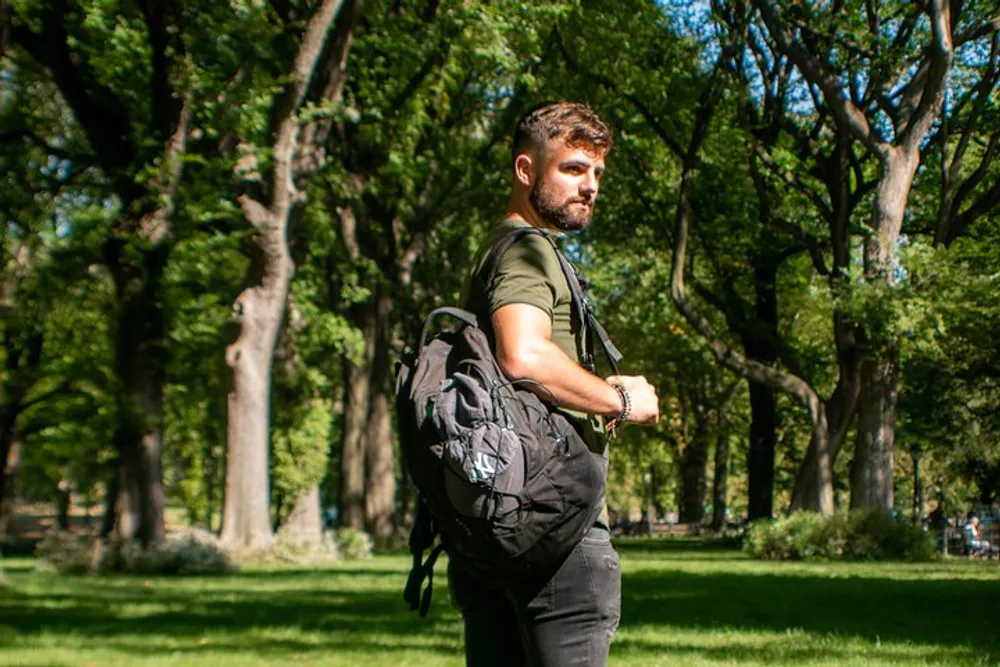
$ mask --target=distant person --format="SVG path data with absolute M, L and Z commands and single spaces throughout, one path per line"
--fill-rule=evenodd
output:
M 983 529 L 979 517 L 973 514 L 965 526 L 967 545 L 969 555 L 975 557 L 990 556 L 992 552 L 992 548 L 990 542 L 983 539 Z

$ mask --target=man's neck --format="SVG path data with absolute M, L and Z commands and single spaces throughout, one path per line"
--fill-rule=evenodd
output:
M 547 223 L 527 201 L 519 201 L 517 197 L 512 196 L 508 203 L 506 211 L 506 218 L 519 220 L 539 229 L 554 231 L 560 231 L 554 226 Z

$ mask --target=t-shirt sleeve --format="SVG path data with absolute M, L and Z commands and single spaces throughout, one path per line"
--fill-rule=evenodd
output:
M 499 267 L 488 294 L 488 309 L 491 314 L 503 306 L 517 303 L 535 306 L 544 311 L 552 318 L 556 305 L 568 296 L 562 292 L 568 292 L 556 255 L 548 240 L 536 235 L 526 235 L 511 246 L 500 260 Z

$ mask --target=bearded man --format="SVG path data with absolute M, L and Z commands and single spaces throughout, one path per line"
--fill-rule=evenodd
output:
M 606 477 L 608 462 L 608 437 L 603 420 L 651 425 L 659 419 L 658 397 L 644 377 L 614 376 L 603 380 L 582 365 L 590 329 L 572 318 L 572 294 L 552 243 L 537 234 L 524 234 L 499 258 L 494 280 L 478 292 L 472 278 L 480 273 L 493 245 L 518 228 L 533 227 L 557 236 L 589 227 L 612 139 L 610 129 L 587 105 L 577 103 L 555 102 L 538 105 L 519 119 L 512 144 L 513 186 L 505 217 L 492 225 L 475 261 L 462 301 L 483 324 L 501 369 L 511 381 L 532 381 L 532 385 L 545 387 L 539 393 L 574 422 Z M 611 641 L 620 618 L 620 559 L 611 544 L 606 506 L 593 526 L 567 556 L 537 574 L 515 578 L 475 570 L 452 553 L 448 570 L 452 602 L 463 614 L 467 666 L 527 666 L 606 665 Z

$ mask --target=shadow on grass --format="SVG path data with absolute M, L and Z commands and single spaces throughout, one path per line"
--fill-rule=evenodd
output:
M 25 637 L 37 633 L 80 636 L 99 639 L 100 648 L 147 655 L 158 651 L 187 653 L 250 650 L 269 653 L 287 653 L 322 650 L 379 651 L 415 648 L 455 655 L 459 634 L 457 616 L 440 623 L 448 613 L 446 589 L 437 591 L 433 612 L 438 623 L 408 612 L 398 592 L 356 590 L 304 589 L 294 576 L 286 589 L 255 591 L 250 580 L 235 588 L 144 590 L 140 580 L 129 586 L 114 586 L 114 577 L 78 578 L 68 591 L 34 593 L 8 589 L 0 605 L 0 637 L 6 631 Z
M 625 575 L 623 584 L 622 627 L 645 626 L 669 626 L 703 629 L 747 629 L 780 632 L 795 628 L 819 635 L 856 636 L 873 639 L 957 647 L 971 646 L 994 655 L 1000 654 L 1000 635 L 996 627 L 1000 594 L 1000 580 L 901 580 L 885 578 L 809 576 L 801 573 L 779 574 L 692 573 L 688 572 L 645 570 Z
M 401 599 L 405 568 L 378 561 L 363 565 L 319 571 L 306 569 L 254 571 L 218 579 L 184 580 L 132 577 L 45 577 L 23 573 L 30 586 L 15 585 L 0 592 L 0 635 L 27 637 L 41 633 L 93 638 L 102 648 L 143 655 L 161 652 L 192 653 L 249 650 L 269 654 L 343 650 L 378 653 L 400 649 L 457 655 L 461 622 L 449 606 L 443 566 L 439 565 L 431 616 L 424 620 L 407 610 Z M 792 664 L 856 655 L 855 648 L 796 646 L 779 638 L 739 637 L 723 646 L 659 643 L 644 630 L 667 633 L 672 629 L 784 632 L 796 628 L 818 636 L 855 637 L 931 646 L 955 656 L 1000 655 L 1000 633 L 996 632 L 1000 579 L 920 580 L 854 576 L 833 577 L 803 569 L 752 574 L 719 570 L 718 562 L 743 557 L 708 544 L 651 542 L 618 545 L 624 559 L 642 554 L 657 565 L 624 574 L 622 620 L 622 633 L 614 651 L 652 655 L 696 653 L 721 660 Z M 702 573 L 689 564 L 711 559 L 716 565 Z M 893 663 L 895 646 L 879 655 Z M 671 565 L 673 561 L 690 566 L 684 572 Z

